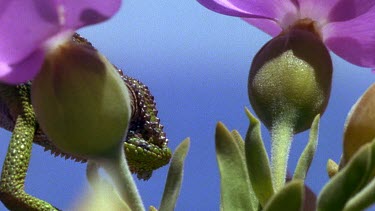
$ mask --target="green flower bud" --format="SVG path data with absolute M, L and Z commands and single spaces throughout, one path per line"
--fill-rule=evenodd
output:
M 39 124 L 43 131 L 48 137 L 58 148 L 67 153 L 87 158 L 96 158 L 106 156 L 108 157 L 122 149 L 122 143 L 123 139 L 126 135 L 131 114 L 129 93 L 125 85 L 113 65 L 109 62 L 93 48 L 87 45 L 80 43 L 71 41 L 59 45 L 48 54 L 45 62 L 40 72 L 32 83 L 32 102 Z
M 328 103 L 331 88 L 332 72 L 332 64 L 329 52 L 319 37 L 315 34 L 306 30 L 293 29 L 276 37 L 264 45 L 254 58 L 250 71 L 248 82 L 248 92 L 250 101 L 254 110 L 269 130 L 278 122 L 286 121 L 290 122 L 293 126 L 293 132 L 296 133 L 302 132 L 310 127 L 315 116 L 323 113 Z

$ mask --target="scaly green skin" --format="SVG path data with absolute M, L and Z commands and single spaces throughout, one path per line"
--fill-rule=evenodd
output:
M 1 177 L 0 190 L 0 199 L 6 207 L 12 210 L 58 210 L 48 203 L 25 193 L 24 188 L 25 179 L 31 155 L 32 144 L 35 143 L 42 146 L 56 156 L 60 156 L 74 160 L 78 162 L 86 162 L 87 160 L 82 157 L 78 157 L 62 151 L 53 144 L 38 126 L 30 99 L 30 92 L 31 82 L 17 86 L 13 86 L 0 84 L 0 127 L 13 132 L 4 164 Z M 138 178 L 146 180 L 150 178 L 153 170 L 165 165 L 169 162 L 171 156 L 171 152 L 167 145 L 168 141 L 158 118 L 154 100 L 147 87 L 137 80 L 122 74 L 122 70 L 118 70 L 119 74 L 128 88 L 131 98 L 131 102 L 132 114 L 127 137 L 124 143 L 124 148 L 127 160 L 131 171 L 137 174 Z M 92 47 L 92 45 L 79 35 L 75 35 L 73 40 L 87 47 Z
M 168 163 L 171 157 L 171 151 L 167 146 L 168 140 L 163 132 L 163 128 L 157 115 L 156 104 L 155 106 L 154 98 L 147 87 L 137 80 L 121 74 L 121 71 L 119 70 L 121 76 L 128 88 L 132 101 L 131 105 L 132 115 L 131 121 L 126 142 L 124 144 L 125 153 L 128 159 L 127 160 L 131 171 L 137 173 L 138 178 L 143 179 L 149 179 L 153 170 L 165 165 Z
M 32 144 L 37 123 L 36 122 L 35 115 L 32 108 L 29 95 L 30 91 L 28 87 L 22 86 L 15 88 L 7 86 L 2 86 L 0 93 L 4 93 L 9 88 L 10 93 L 16 93 L 19 95 L 15 95 L 19 98 L 18 104 L 14 99 L 8 102 L 16 107 L 11 108 L 11 112 L 20 112 L 16 119 L 13 132 L 3 167 L 0 186 L 0 199 L 8 209 L 13 210 L 58 210 L 48 203 L 43 201 L 28 194 L 24 190 L 24 184 L 29 162 L 30 161 Z M 14 91 L 16 88 L 19 92 Z

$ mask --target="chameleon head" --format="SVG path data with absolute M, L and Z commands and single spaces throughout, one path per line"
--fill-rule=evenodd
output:
M 131 100 L 131 120 L 124 147 L 129 166 L 132 172 L 137 174 L 138 178 L 146 180 L 150 178 L 153 170 L 157 169 L 169 163 L 171 156 L 171 150 L 167 147 L 168 141 L 163 130 L 163 125 L 160 124 L 160 120 L 157 116 L 156 104 L 153 96 L 146 85 L 135 79 L 125 75 L 118 69 L 120 75 L 128 89 Z

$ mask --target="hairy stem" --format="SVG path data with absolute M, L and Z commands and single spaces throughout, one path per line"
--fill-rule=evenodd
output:
M 280 120 L 282 121 L 277 121 L 272 128 L 271 134 L 272 138 L 271 153 L 271 161 L 272 165 L 271 167 L 273 185 L 275 193 L 283 187 L 285 183 L 289 153 L 292 141 L 293 133 L 293 126 L 292 121 L 285 119 Z
M 130 171 L 126 160 L 125 155 L 123 150 L 119 150 L 118 155 L 108 159 L 104 160 L 100 160 L 100 163 L 103 167 L 106 170 L 113 180 L 116 186 L 116 188 L 121 197 L 133 211 L 144 211 L 144 207 L 136 186 Z

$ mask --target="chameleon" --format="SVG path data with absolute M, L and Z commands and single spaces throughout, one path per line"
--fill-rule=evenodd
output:
M 12 132 L 12 136 L 9 145 L 7 153 L 3 166 L 0 183 L 0 199 L 9 210 L 59 210 L 47 202 L 32 196 L 24 191 L 24 185 L 31 154 L 32 143 L 34 143 L 44 147 L 45 151 L 50 151 L 52 155 L 74 160 L 74 161 L 84 163 L 88 161 L 87 159 L 64 152 L 54 145 L 43 132 L 39 126 L 32 107 L 30 96 L 30 92 L 32 81 L 17 85 L 0 84 L 0 127 Z M 167 147 L 168 141 L 166 135 L 163 131 L 163 126 L 157 116 L 158 111 L 153 96 L 150 92 L 148 87 L 138 80 L 124 74 L 120 68 L 115 68 L 128 89 L 131 101 L 131 118 L 127 134 L 123 147 L 131 173 L 137 174 L 137 178 L 146 180 L 150 178 L 154 170 L 169 163 L 171 156 L 171 150 Z M 91 43 L 76 33 L 72 38 L 74 43 L 88 47 L 94 48 Z

